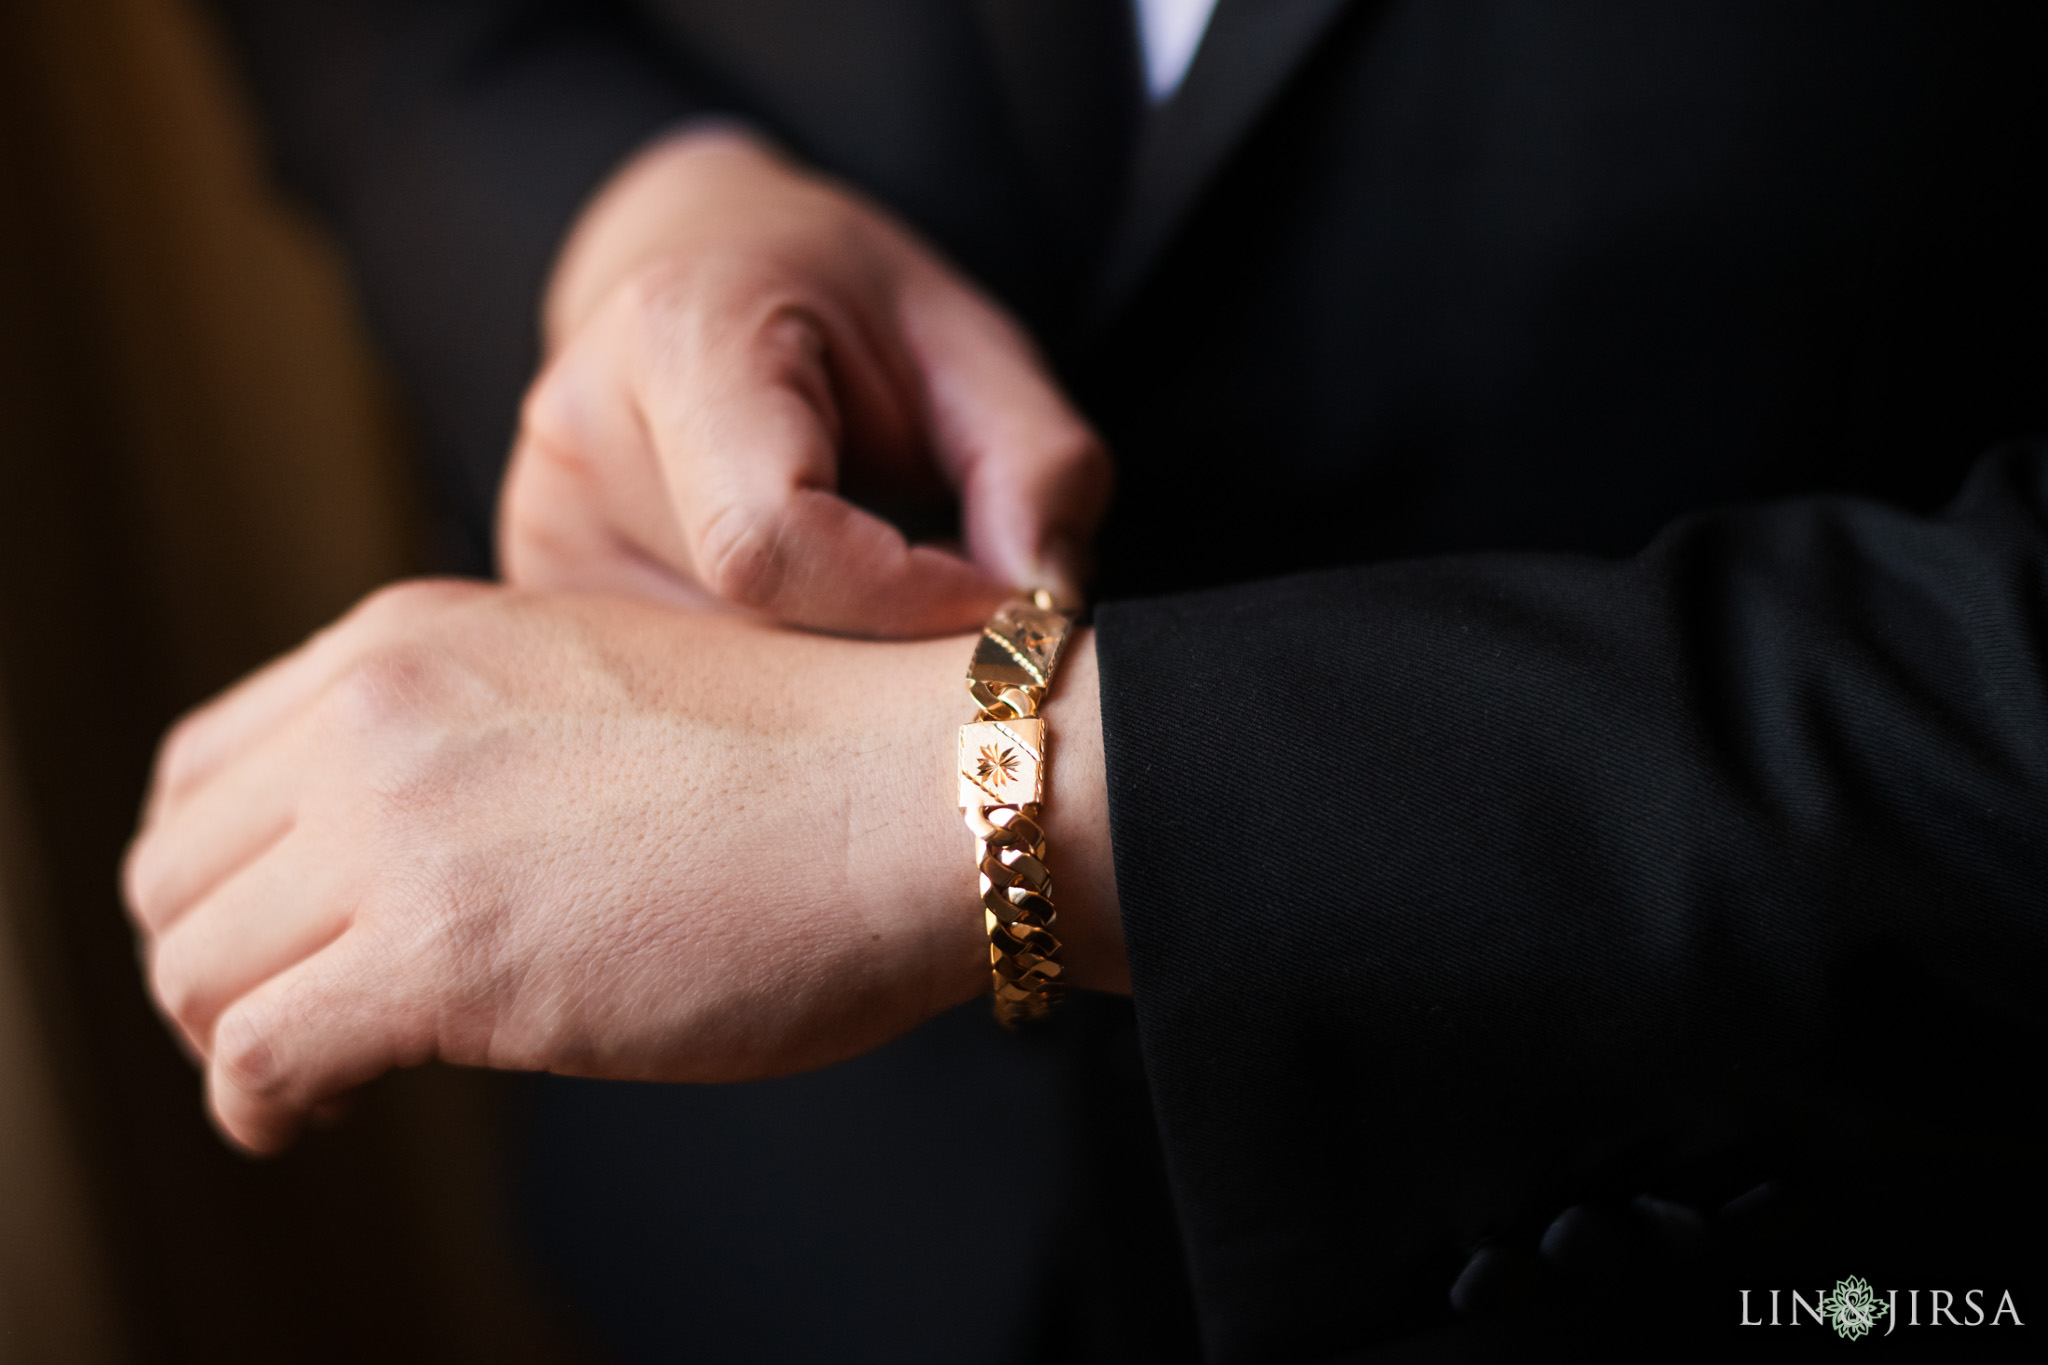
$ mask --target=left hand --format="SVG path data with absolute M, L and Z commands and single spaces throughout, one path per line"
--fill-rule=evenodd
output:
M 968 640 L 879 645 L 778 631 L 726 615 L 698 616 L 607 598 L 546 596 L 475 584 L 429 583 L 392 588 L 178 726 L 168 740 L 125 880 L 158 1003 L 205 1065 L 213 1115 L 229 1138 L 255 1152 L 275 1151 L 346 1092 L 389 1068 L 430 1060 L 644 1080 L 707 1081 L 764 1077 L 818 1066 L 867 1050 L 986 988 L 986 949 L 972 892 L 970 842 L 950 802 L 953 726 L 970 712 L 960 681 Z M 1121 942 L 1092 949 L 1087 921 L 1116 933 L 1110 880 L 1091 651 L 1061 678 L 1069 700 L 1053 795 L 1070 819 L 1062 925 L 1098 985 L 1122 981 Z

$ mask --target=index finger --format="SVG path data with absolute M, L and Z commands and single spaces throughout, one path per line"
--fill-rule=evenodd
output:
M 960 557 L 909 544 L 895 527 L 837 497 L 840 453 L 852 440 L 910 440 L 895 369 L 886 347 L 827 303 L 792 293 L 776 282 L 743 277 L 697 281 L 694 294 L 671 300 L 640 350 L 635 390 L 696 579 L 721 597 L 791 624 L 857 633 L 899 635 L 934 633 L 971 626 L 1005 595 L 1006 586 Z

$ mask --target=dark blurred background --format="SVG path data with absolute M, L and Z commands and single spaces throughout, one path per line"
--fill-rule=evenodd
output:
M 254 1163 L 229 1153 L 204 1120 L 198 1080 L 148 1006 L 115 883 L 158 734 L 178 712 L 309 633 L 375 584 L 423 567 L 404 418 L 364 339 L 333 251 L 265 179 L 253 125 L 207 18 L 188 0 L 8 0 L 0 6 L 0 1361 L 584 1359 L 576 1331 L 520 1257 L 503 1193 L 510 1158 L 497 1136 L 508 1097 L 495 1077 L 428 1068 L 375 1086 L 361 1115 L 276 1163 Z

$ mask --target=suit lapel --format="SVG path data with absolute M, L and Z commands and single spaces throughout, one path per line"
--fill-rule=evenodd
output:
M 1180 89 L 1155 112 L 1140 141 L 1122 216 L 1110 238 L 1091 311 L 1100 325 L 1126 302 L 1208 184 L 1319 39 L 1353 0 L 1221 0 Z

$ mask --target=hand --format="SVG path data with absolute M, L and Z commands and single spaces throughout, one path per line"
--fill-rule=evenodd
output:
M 521 586 L 623 592 L 686 605 L 736 604 L 785 623 L 852 634 L 910 636 L 973 628 L 1017 588 L 1045 587 L 1074 604 L 1091 540 L 1108 503 L 1111 467 L 1098 439 L 1064 399 L 1018 326 L 876 207 L 791 165 L 745 134 L 714 129 L 677 135 L 637 157 L 597 198 L 571 236 L 550 288 L 545 321 L 549 361 L 529 395 L 501 507 L 501 560 L 506 579 Z M 855 483 L 905 502 L 959 496 L 966 557 L 907 542 L 893 526 L 838 496 Z
M 388 1068 L 428 1060 L 645 1080 L 722 1081 L 790 1073 L 858 1054 L 987 989 L 986 948 L 973 889 L 971 840 L 950 806 L 953 728 L 972 711 L 960 683 L 967 639 L 884 646 L 771 630 L 731 616 L 695 616 L 620 600 L 438 582 L 388 589 L 303 647 L 181 723 L 168 739 L 124 880 L 158 1003 L 205 1066 L 212 1110 L 227 1136 L 258 1153 L 282 1148 L 306 1119 Z M 1082 637 L 1048 714 L 1061 743 L 1049 800 L 1069 969 L 1078 984 L 1127 989 L 1110 867 L 1091 641 Z

